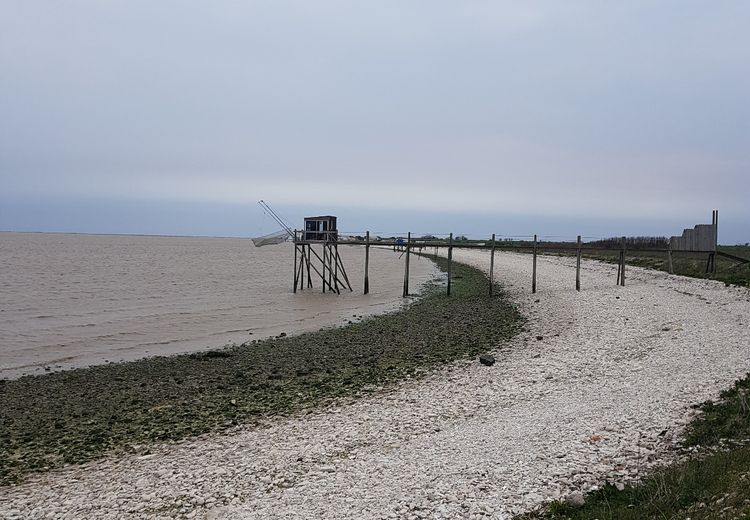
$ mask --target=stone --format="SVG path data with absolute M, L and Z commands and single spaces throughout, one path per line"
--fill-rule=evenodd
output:
M 480 355 L 479 357 L 479 361 L 482 365 L 489 366 L 493 366 L 495 362 L 495 358 L 490 355 L 486 354 L 484 355 Z
M 570 505 L 576 507 L 580 507 L 584 505 L 585 501 L 583 494 L 579 491 L 575 491 L 566 497 L 565 502 Z

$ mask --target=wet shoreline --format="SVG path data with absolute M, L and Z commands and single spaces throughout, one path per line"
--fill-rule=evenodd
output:
M 454 296 L 447 298 L 438 284 L 426 288 L 424 295 L 399 312 L 366 318 L 362 322 L 316 332 L 247 343 L 220 350 L 145 359 L 4 381 L 0 389 L 0 484 L 10 484 L 25 474 L 92 460 L 109 453 L 129 452 L 154 442 L 169 442 L 244 425 L 251 425 L 270 416 L 286 415 L 342 397 L 366 394 L 463 357 L 489 351 L 517 332 L 520 316 L 498 291 L 496 297 L 487 296 L 487 278 L 480 270 L 454 263 Z M 445 261 L 436 259 L 442 269 Z

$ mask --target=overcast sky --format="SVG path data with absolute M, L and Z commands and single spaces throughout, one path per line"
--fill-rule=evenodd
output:
M 339 213 L 343 228 L 473 232 L 564 234 L 679 233 L 681 228 L 709 221 L 711 209 L 720 208 L 722 242 L 746 242 L 750 233 L 750 1 L 561 1 L 549 2 L 407 0 L 349 1 L 65 1 L 5 0 L 0 15 L 0 229 L 192 234 L 251 235 L 275 229 L 254 202 L 261 198 L 283 209 L 295 220 L 307 213 Z

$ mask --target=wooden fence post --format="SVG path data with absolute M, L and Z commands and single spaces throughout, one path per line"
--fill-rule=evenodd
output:
M 534 237 L 533 254 L 533 261 L 532 282 L 532 293 L 536 293 L 537 279 L 537 236 L 535 233 Z
M 669 242 L 667 256 L 668 254 L 668 273 L 670 274 L 674 274 L 673 265 L 673 259 L 672 248 L 671 239 Z
M 364 293 L 365 295 L 369 293 L 369 261 L 370 239 L 370 233 L 368 230 L 366 233 L 366 243 L 365 256 L 364 289 Z
M 491 239 L 492 242 L 491 247 L 490 270 L 489 275 L 489 294 L 491 297 L 493 293 L 494 277 L 494 269 L 495 247 L 495 235 L 493 232 Z
M 453 246 L 452 248 L 453 240 L 453 233 L 450 233 L 449 239 L 448 254 L 447 277 L 447 296 L 451 296 L 451 276 L 452 258 L 452 254 Z
M 622 266 L 621 269 L 620 285 L 625 287 L 625 267 L 626 245 L 626 238 L 624 235 L 622 238 L 621 263 Z
M 576 290 L 580 292 L 581 285 L 580 281 L 581 257 L 582 252 L 581 248 L 582 246 L 581 237 L 579 234 L 577 237 L 577 250 L 576 273 Z
M 412 235 L 408 231 L 407 237 L 406 250 L 405 265 L 404 280 L 403 293 L 403 297 L 407 297 L 409 289 L 409 274 L 410 252 L 410 245 L 411 240 L 410 236 Z
M 716 258 L 716 253 L 718 249 L 718 209 L 714 211 L 714 220 L 713 218 L 714 226 L 714 244 L 712 258 L 712 273 L 716 273 L 716 266 L 715 262 Z

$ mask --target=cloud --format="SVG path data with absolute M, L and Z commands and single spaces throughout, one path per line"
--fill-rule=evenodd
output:
M 749 219 L 750 111 L 746 93 L 750 90 L 750 35 L 744 27 L 750 11 L 747 2 L 572 2 L 370 2 L 285 0 L 273 2 L 18 2 L 6 8 L 0 24 L 0 176 L 5 192 L 26 196 L 91 197 L 245 204 L 261 197 L 292 205 L 331 200 L 365 208 L 415 208 L 427 211 L 503 211 L 549 215 L 675 215 L 718 206 Z

